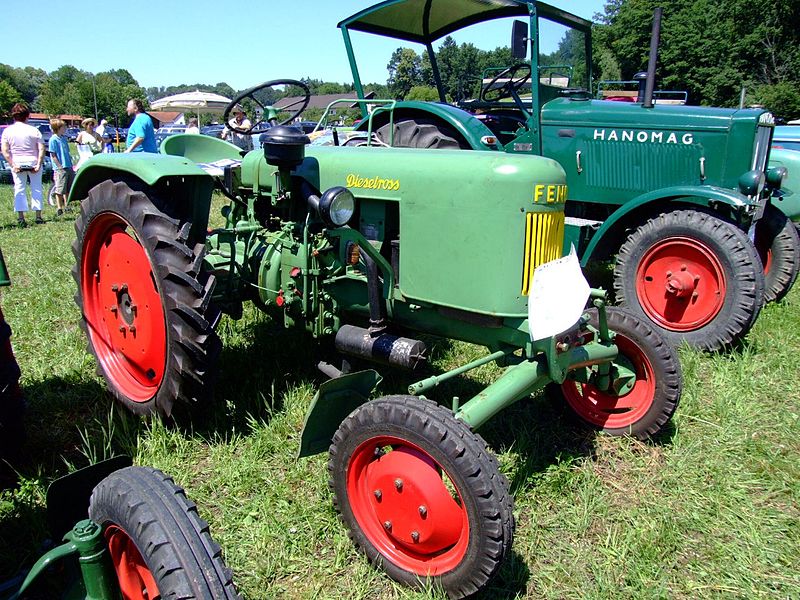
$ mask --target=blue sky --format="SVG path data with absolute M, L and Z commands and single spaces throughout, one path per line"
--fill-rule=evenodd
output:
M 341 36 L 336 23 L 375 2 L 368 0 L 291 0 L 280 2 L 274 0 L 219 2 L 211 0 L 181 0 L 158 3 L 110 0 L 72 0 L 66 13 L 64 1 L 39 0 L 34 11 L 24 11 L 13 18 L 6 15 L 0 22 L 0 37 L 3 47 L 0 61 L 16 67 L 33 66 L 51 71 L 66 63 L 94 73 L 114 68 L 126 68 L 144 86 L 226 82 L 236 89 L 242 89 L 268 79 L 310 77 L 329 81 L 352 82 Z M 363 81 L 386 82 L 386 63 L 399 42 L 353 33 L 353 40 Z M 456 40 L 473 42 L 484 50 L 507 44 L 510 38 L 510 24 L 498 23 L 491 27 L 485 26 L 479 31 L 471 31 Z M 603 8 L 603 0 L 550 0 L 554 5 L 588 19 Z M 554 49 L 561 35 L 560 31 L 543 32 L 542 49 L 546 52 Z

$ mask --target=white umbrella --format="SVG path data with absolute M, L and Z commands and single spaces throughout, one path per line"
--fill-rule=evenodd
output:
M 187 92 L 165 97 L 157 100 L 151 103 L 152 110 L 161 110 L 178 109 L 184 111 L 196 112 L 198 116 L 198 121 L 201 112 L 210 113 L 222 113 L 232 100 L 218 94 L 196 90 L 193 92 Z

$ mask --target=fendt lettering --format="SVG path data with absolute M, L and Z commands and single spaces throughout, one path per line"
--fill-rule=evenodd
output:
M 548 185 L 538 184 L 535 186 L 534 203 L 545 203 L 549 204 L 560 203 L 564 203 L 567 201 L 568 191 L 568 187 L 565 185 Z
M 609 131 L 605 129 L 594 129 L 593 140 L 649 143 L 659 143 L 692 145 L 694 142 L 694 136 L 690 133 L 681 134 L 680 139 L 675 132 L 668 133 L 661 131 L 648 131 L 623 130 L 619 131 L 615 129 Z

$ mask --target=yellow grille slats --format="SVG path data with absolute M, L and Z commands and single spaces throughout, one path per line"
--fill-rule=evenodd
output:
M 561 257 L 562 253 L 565 222 L 565 213 L 560 212 L 530 212 L 526 214 L 526 223 L 522 283 L 522 294 L 528 296 L 533 278 L 534 270 L 540 265 Z

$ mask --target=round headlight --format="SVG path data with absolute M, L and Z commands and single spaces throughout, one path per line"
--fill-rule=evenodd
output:
M 756 169 L 754 169 L 743 174 L 739 179 L 738 183 L 740 191 L 745 195 L 750 196 L 759 196 L 764 187 L 765 181 L 764 173 Z
M 777 189 L 781 188 L 785 179 L 788 174 L 787 167 L 781 166 L 779 167 L 775 167 L 768 169 L 766 177 L 767 182 L 772 188 Z
M 352 217 L 355 209 L 355 199 L 351 191 L 344 187 L 334 187 L 325 191 L 320 199 L 319 206 L 319 213 L 322 219 L 331 225 L 338 227 L 347 224 Z

